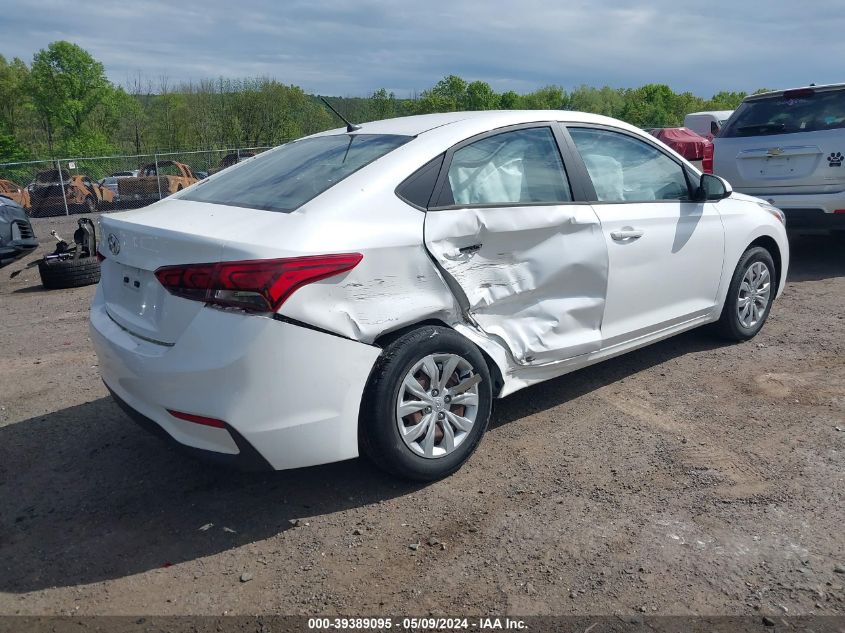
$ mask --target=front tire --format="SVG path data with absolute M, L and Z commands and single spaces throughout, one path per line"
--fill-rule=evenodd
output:
M 443 478 L 457 471 L 473 453 L 488 425 L 492 406 L 492 388 L 489 370 L 481 353 L 468 339 L 445 327 L 426 326 L 402 336 L 386 346 L 374 369 L 364 394 L 359 425 L 359 436 L 362 452 L 379 467 L 401 477 L 421 481 L 431 481 Z
M 735 341 L 743 341 L 751 339 L 760 331 L 768 316 L 777 290 L 776 281 L 776 270 L 770 252 L 761 247 L 752 247 L 745 251 L 733 274 L 721 316 L 716 325 L 718 333 L 724 338 Z

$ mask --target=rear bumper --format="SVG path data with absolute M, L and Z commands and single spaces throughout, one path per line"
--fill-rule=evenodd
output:
M 133 408 L 106 385 L 113 399 L 130 418 L 146 430 L 192 456 L 226 466 L 237 468 L 241 470 L 256 471 L 274 470 L 271 464 L 235 430 L 229 424 L 226 429 L 239 449 L 238 453 L 232 454 L 197 448 L 180 443 L 160 425 Z
M 123 329 L 108 315 L 99 286 L 91 310 L 91 339 L 99 358 L 101 376 L 116 400 L 136 421 L 201 455 L 241 467 L 287 469 L 344 460 L 358 456 L 357 426 L 361 399 L 370 371 L 380 352 L 379 348 L 269 318 L 203 307 L 174 345 L 166 346 L 140 339 Z M 225 428 L 217 428 L 180 420 L 169 413 L 167 409 L 225 421 Z
M 845 191 L 822 194 L 795 194 L 748 192 L 748 194 L 763 199 L 781 209 L 786 215 L 788 229 L 799 229 L 803 228 L 824 229 L 845 228 Z M 742 192 L 742 188 L 736 190 Z
M 794 209 L 788 208 L 783 210 L 786 217 L 786 225 L 789 230 L 798 229 L 819 229 L 824 230 L 845 229 L 845 213 L 834 214 L 820 209 L 809 208 L 805 209 Z

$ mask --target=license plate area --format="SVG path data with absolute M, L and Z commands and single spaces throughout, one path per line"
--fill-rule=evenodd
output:
M 134 292 L 140 292 L 142 284 L 141 280 L 143 271 L 139 269 L 131 268 L 124 266 L 124 270 L 121 274 L 121 282 L 124 288 L 126 288 Z
M 154 320 L 157 309 L 161 307 L 163 290 L 152 272 L 138 268 L 120 264 L 112 272 L 109 278 L 107 289 L 107 298 L 111 304 L 120 306 L 122 310 L 139 318 Z
M 785 176 L 793 174 L 795 171 L 796 161 L 791 156 L 776 156 L 772 157 L 766 157 L 763 161 L 760 171 L 761 176 Z

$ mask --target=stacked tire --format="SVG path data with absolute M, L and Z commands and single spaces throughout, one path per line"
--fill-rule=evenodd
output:
M 77 259 L 55 260 L 41 260 L 38 265 L 39 272 L 44 288 L 49 289 L 61 289 L 85 286 L 98 283 L 100 278 L 100 263 L 96 257 L 84 257 Z

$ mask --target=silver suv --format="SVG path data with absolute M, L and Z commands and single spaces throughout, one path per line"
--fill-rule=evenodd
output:
M 729 180 L 735 190 L 765 199 L 785 212 L 789 228 L 845 229 L 845 84 L 835 84 L 764 93 L 747 97 L 735 112 L 714 140 L 712 172 Z

